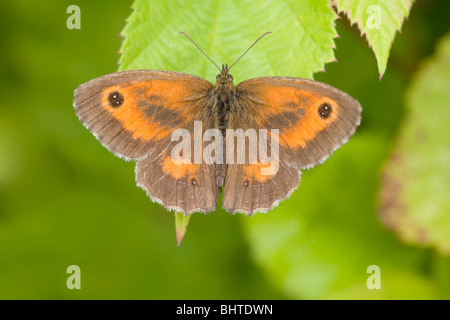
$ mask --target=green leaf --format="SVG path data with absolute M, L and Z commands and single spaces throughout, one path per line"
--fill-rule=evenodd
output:
M 378 69 L 380 74 L 381 79 L 386 69 L 390 49 L 397 31 L 400 31 L 404 20 L 408 15 L 414 0 L 334 0 L 339 12 L 344 12 L 348 17 L 352 24 L 356 22 L 362 34 L 365 35 L 370 46 L 374 52 L 377 60 Z
M 440 43 L 434 57 L 427 61 L 416 75 L 407 95 L 408 116 L 401 129 L 397 144 L 383 173 L 383 180 L 381 190 L 381 205 L 380 212 L 383 222 L 392 229 L 405 241 L 420 245 L 436 247 L 441 253 L 450 254 L 450 127 L 448 122 L 450 118 L 449 102 L 450 98 L 450 33 Z
M 182 0 L 174 1 L 156 1 L 136 0 L 133 5 L 133 11 L 123 32 L 125 39 L 121 47 L 120 70 L 137 69 L 151 69 L 181 71 L 199 76 L 213 81 L 218 71 L 179 31 L 186 32 L 218 65 L 231 64 L 262 34 L 268 31 L 274 32 L 260 41 L 232 70 L 236 83 L 251 78 L 261 76 L 292 76 L 312 78 L 314 73 L 324 69 L 324 64 L 334 60 L 334 39 L 337 35 L 334 26 L 336 14 L 330 7 L 327 0 L 308 0 L 304 1 L 292 0 L 266 0 L 255 2 L 251 0 L 229 1 L 211 1 L 207 0 L 189 1 Z
M 187 226 L 191 217 L 191 215 L 186 215 L 182 213 L 178 212 L 175 212 L 175 227 L 176 231 L 177 245 L 180 246 L 182 239 L 183 239 L 187 229 Z

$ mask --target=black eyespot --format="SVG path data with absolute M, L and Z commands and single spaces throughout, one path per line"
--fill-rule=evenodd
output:
M 197 180 L 194 178 L 193 177 L 190 181 L 191 184 L 195 186 L 196 185 L 198 184 Z
M 111 106 L 115 108 L 116 108 L 120 107 L 123 103 L 124 102 L 124 98 L 122 94 L 117 91 L 114 91 L 113 93 L 112 91 L 108 97 L 108 100 Z
M 227 74 L 227 79 L 231 81 L 233 81 L 233 76 L 231 74 Z
M 245 180 L 243 185 L 245 186 L 243 187 L 248 187 L 250 185 L 250 181 L 249 180 Z
M 319 106 L 318 111 L 319 116 L 323 119 L 328 119 L 332 112 L 332 108 L 330 104 L 326 102 Z

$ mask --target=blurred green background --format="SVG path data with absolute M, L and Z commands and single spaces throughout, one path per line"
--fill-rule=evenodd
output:
M 1 1 L 0 101 L 0 299 L 276 299 L 331 298 L 450 299 L 450 259 L 433 248 L 404 243 L 381 223 L 377 214 L 380 174 L 392 148 L 405 111 L 405 93 L 422 60 L 434 53 L 437 41 L 449 31 L 448 16 L 450 1 L 418 1 L 394 42 L 386 73 L 380 82 L 374 56 L 357 28 L 344 17 L 337 22 L 336 56 L 339 63 L 326 64 L 326 72 L 315 75 L 315 79 L 336 86 L 359 100 L 363 108 L 362 123 L 354 137 L 322 165 L 303 173 L 301 185 L 293 195 L 268 214 L 259 214 L 251 218 L 219 211 L 208 215 L 196 214 L 191 218 L 187 233 L 180 247 L 176 246 L 173 214 L 152 203 L 141 189 L 135 186 L 134 164 L 112 156 L 79 122 L 72 107 L 73 91 L 78 85 L 101 75 L 117 71 L 118 52 L 122 39 L 119 35 L 131 10 L 129 1 Z M 81 6 L 81 30 L 70 30 L 66 28 L 67 8 L 71 3 Z M 381 270 L 381 290 L 369 290 L 366 286 L 368 265 L 379 265 Z M 81 290 L 69 290 L 66 286 L 68 265 L 78 265 L 81 269 Z

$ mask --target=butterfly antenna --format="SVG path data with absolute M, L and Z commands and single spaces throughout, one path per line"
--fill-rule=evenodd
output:
M 229 70 L 246 54 L 255 44 L 265 36 L 268 34 L 273 33 L 269 31 L 270 32 L 267 32 L 260 36 L 246 51 L 227 69 Z
M 185 32 L 181 31 L 178 32 L 181 33 L 189 39 L 203 54 L 206 58 L 210 60 L 217 68 L 219 71 L 220 73 L 221 71 L 221 70 L 213 60 L 198 46 Z

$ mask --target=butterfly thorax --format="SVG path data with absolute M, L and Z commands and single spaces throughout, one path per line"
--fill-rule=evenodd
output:
M 223 65 L 221 73 L 216 77 L 216 83 L 214 87 L 214 93 L 215 99 L 213 108 L 217 118 L 217 124 L 219 128 L 224 131 L 228 125 L 228 120 L 232 105 L 235 98 L 236 88 L 234 84 L 232 75 L 228 73 L 229 69 L 227 65 Z

